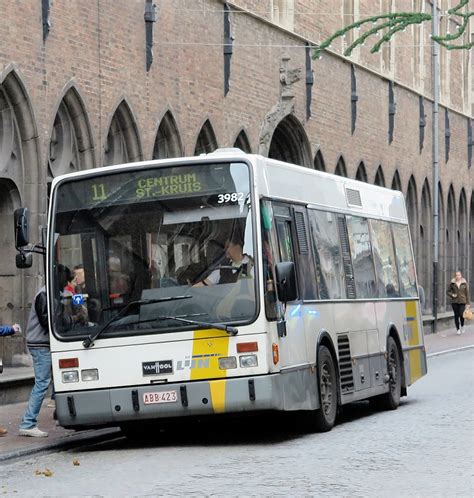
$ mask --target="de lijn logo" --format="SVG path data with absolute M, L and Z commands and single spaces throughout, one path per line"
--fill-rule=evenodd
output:
M 164 360 L 160 361 L 142 362 L 142 371 L 144 376 L 156 375 L 163 374 L 173 374 L 173 365 L 172 360 Z

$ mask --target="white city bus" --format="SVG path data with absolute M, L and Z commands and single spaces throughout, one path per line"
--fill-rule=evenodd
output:
M 395 409 L 411 384 L 427 372 L 415 269 L 403 193 L 249 154 L 236 149 L 224 149 L 208 155 L 111 166 L 62 176 L 53 180 L 49 208 L 47 252 L 47 280 L 54 382 L 58 420 L 62 426 L 72 428 L 111 425 L 129 427 L 151 420 L 269 410 L 298 411 L 311 428 L 324 431 L 333 428 L 338 406 L 368 397 L 381 407 Z M 85 282 L 71 292 L 64 291 L 63 267 L 84 269 Z

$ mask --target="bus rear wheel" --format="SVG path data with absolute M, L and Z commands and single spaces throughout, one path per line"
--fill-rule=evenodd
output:
M 318 350 L 318 362 L 317 367 L 319 394 L 320 408 L 312 413 L 313 425 L 313 429 L 318 432 L 326 432 L 331 430 L 335 423 L 337 411 L 338 400 L 337 375 L 334 360 L 327 346 L 321 345 Z
M 397 409 L 400 403 L 402 384 L 402 364 L 399 349 L 394 339 L 389 335 L 387 342 L 387 370 L 389 378 L 388 382 L 389 386 L 388 392 L 382 395 L 371 398 L 372 404 L 377 408 L 384 410 L 393 410 Z

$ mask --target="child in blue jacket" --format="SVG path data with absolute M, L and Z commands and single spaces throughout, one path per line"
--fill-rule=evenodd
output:
M 6 336 L 21 332 L 21 328 L 19 324 L 14 324 L 11 326 L 1 326 L 0 324 L 0 336 Z M 0 436 L 5 436 L 3 435 L 7 434 L 7 430 L 4 428 L 0 426 Z

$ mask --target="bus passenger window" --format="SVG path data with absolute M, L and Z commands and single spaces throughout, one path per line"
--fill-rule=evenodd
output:
M 370 237 L 367 219 L 350 216 L 346 216 L 351 252 L 356 288 L 356 292 L 357 298 L 371 298 L 378 297 L 375 279 L 375 274 Z
M 316 264 L 316 268 L 320 299 L 342 299 L 346 297 L 344 275 L 344 270 L 341 252 L 339 242 L 337 219 L 336 214 L 314 210 L 309 212 L 312 239 Z
M 370 220 L 371 233 L 374 252 L 374 260 L 377 278 L 377 285 L 379 297 L 400 297 L 398 280 L 394 249 L 393 245 L 390 225 L 388 222 L 376 220 Z
M 398 267 L 398 271 L 400 279 L 400 291 L 401 297 L 414 297 L 418 296 L 415 275 L 415 270 L 409 235 L 407 226 L 398 224 L 392 224 L 392 228 L 396 253 L 396 258 Z

